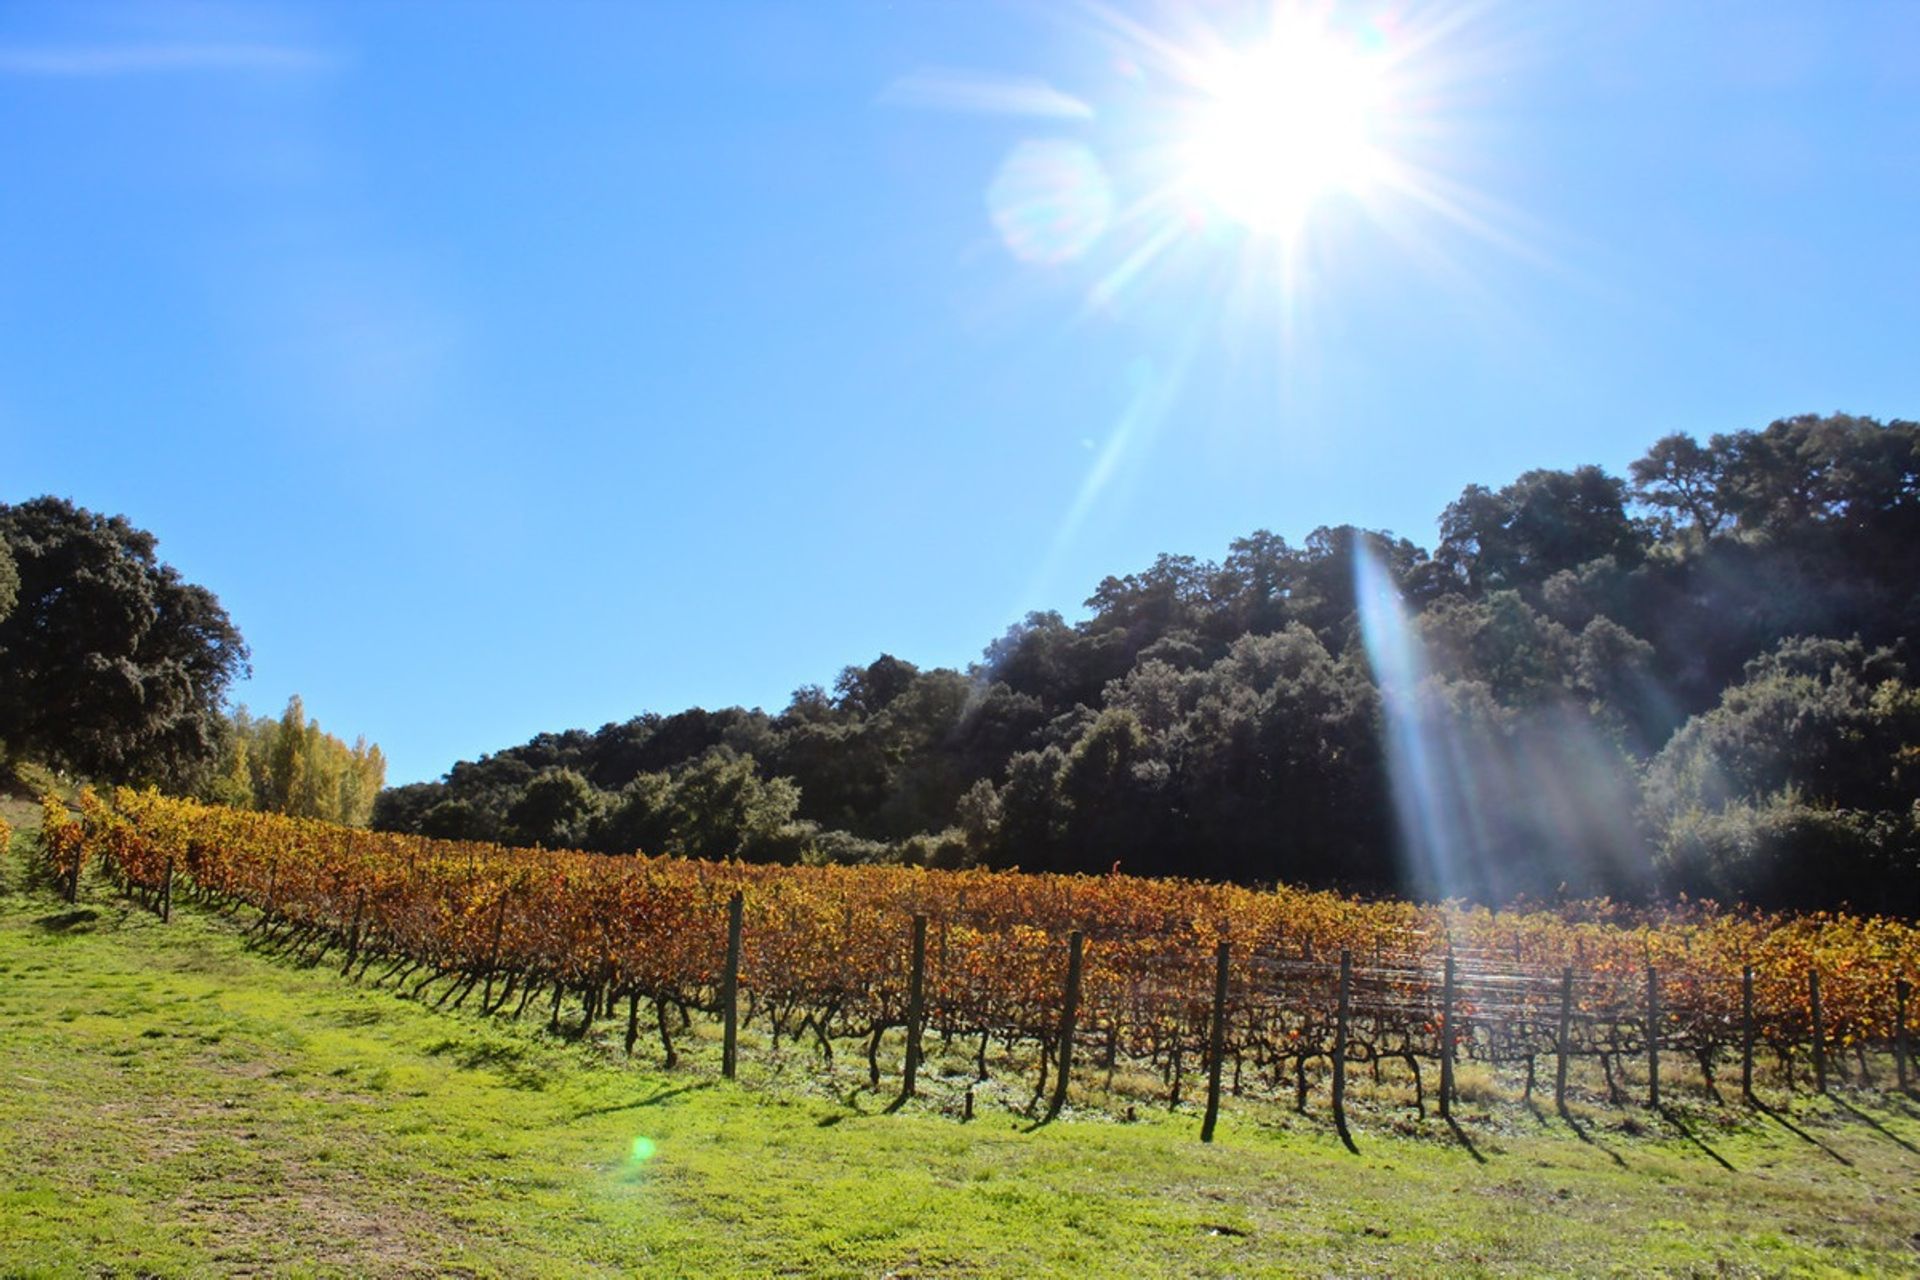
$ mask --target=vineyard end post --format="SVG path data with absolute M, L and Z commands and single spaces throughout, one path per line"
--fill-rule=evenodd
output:
M 357 959 L 361 943 L 361 923 L 366 901 L 366 892 L 363 888 L 355 897 L 355 906 L 348 937 L 346 959 L 341 971 L 341 977 L 347 977 Z
M 1659 1046 L 1661 1026 L 1660 997 L 1657 972 L 1654 966 L 1648 965 L 1646 976 L 1646 1048 L 1648 1059 L 1648 1107 L 1657 1110 L 1660 1106 L 1659 1079 Z
M 1750 964 L 1743 967 L 1742 982 L 1742 1095 L 1749 1104 L 1755 1100 L 1752 1087 L 1755 1028 L 1753 1001 L 1753 970 Z
M 743 921 L 743 892 L 736 889 L 728 901 L 728 930 L 726 956 L 722 982 L 723 1032 L 722 1070 L 724 1078 L 735 1079 L 737 1068 L 738 983 Z
M 1823 1095 L 1827 1092 L 1825 1031 L 1819 971 L 1815 969 L 1808 972 L 1808 989 L 1813 1032 L 1812 1039 L 1812 1050 L 1816 1092 Z
M 1348 1126 L 1345 1112 L 1346 1062 L 1351 991 L 1352 957 L 1350 949 L 1341 948 L 1337 996 L 1336 1023 L 1332 1067 L 1332 1106 L 1337 1133 L 1350 1151 L 1358 1152 Z
M 1061 1022 L 1058 1037 L 1057 1075 L 1047 1114 L 1048 1121 L 1056 1117 L 1066 1101 L 1081 982 L 1084 934 L 1076 929 L 1069 937 L 1069 959 Z
M 1572 966 L 1563 968 L 1556 1054 L 1555 1102 L 1557 1112 L 1564 1117 L 1568 1115 L 1566 1098 L 1569 1062 L 1572 1004 L 1574 976 Z
M 1230 942 L 1221 939 L 1216 950 L 1216 967 L 1208 1050 L 1208 1082 L 1207 1101 L 1201 1136 L 1203 1142 L 1212 1142 L 1219 1112 L 1225 1037 L 1225 1020 L 1229 982 Z
M 1894 1042 L 1898 1089 L 1903 1094 L 1909 1092 L 1909 1052 L 1907 1022 L 1907 1010 L 1912 989 L 1908 979 L 1898 978 L 1896 982 L 1896 1017 Z
M 163 923 L 170 922 L 174 872 L 174 861 L 170 856 L 166 861 L 163 873 L 160 898 L 160 918 Z
M 1440 1036 L 1440 1083 L 1439 1114 L 1443 1120 L 1451 1118 L 1451 1104 L 1454 1085 L 1454 1055 L 1455 1051 L 1453 1015 L 1456 975 L 1454 958 L 1450 950 L 1444 962 Z
M 907 1041 L 903 1071 L 902 1098 L 911 1098 L 915 1095 L 918 1069 L 921 1057 L 924 1026 L 924 985 L 928 918 L 923 914 L 915 914 L 912 925 L 909 985 L 906 1018 Z

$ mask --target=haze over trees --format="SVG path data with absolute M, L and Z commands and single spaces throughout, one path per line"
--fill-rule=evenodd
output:
M 970 670 L 923 669 L 889 654 L 797 692 L 783 711 L 699 708 L 555 734 L 453 767 L 444 779 L 382 792 L 374 825 L 440 835 L 771 859 L 881 860 L 1167 874 L 1482 895 L 1684 891 L 1811 906 L 1839 900 L 1907 911 L 1920 904 L 1920 727 L 1908 643 L 1920 621 L 1920 424 L 1841 416 L 1785 418 L 1760 431 L 1658 440 L 1622 479 L 1594 467 L 1531 471 L 1496 489 L 1473 484 L 1442 514 L 1437 547 L 1347 526 L 1314 530 L 1299 546 L 1265 530 L 1235 540 L 1219 562 L 1174 555 L 1096 586 L 1080 622 L 1037 611 L 991 642 Z M 1383 701 L 1356 619 L 1355 556 L 1372 546 L 1413 611 L 1427 667 L 1417 715 L 1444 730 L 1443 799 L 1466 833 L 1459 876 L 1435 886 L 1399 860 Z

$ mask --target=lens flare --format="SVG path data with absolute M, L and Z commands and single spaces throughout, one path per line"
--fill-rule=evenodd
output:
M 1637 790 L 1633 770 L 1620 744 L 1603 731 L 1587 708 L 1565 700 L 1502 706 L 1485 683 L 1440 670 L 1376 548 L 1363 542 L 1355 548 L 1354 577 L 1363 642 L 1380 691 L 1388 766 L 1406 879 L 1423 897 L 1506 901 L 1520 894 L 1585 896 L 1634 890 L 1648 866 L 1636 815 Z
M 1505 67 L 1513 41 L 1481 7 L 1362 13 L 1320 0 L 1259 0 L 1234 6 L 1120 6 L 1089 0 L 1075 34 L 1107 51 L 1106 73 L 1063 87 L 1032 79 L 953 74 L 907 78 L 881 100 L 965 113 L 1056 118 L 1076 137 L 1020 142 L 993 176 L 985 201 L 992 225 L 1017 260 L 1034 265 L 1088 264 L 1093 307 L 1116 316 L 1123 300 L 1144 312 L 1170 302 L 1196 319 L 1213 310 L 1235 326 L 1271 322 L 1276 297 L 1286 329 L 1308 294 L 1336 276 L 1359 246 L 1393 248 L 1452 276 L 1451 245 L 1429 234 L 1430 224 L 1445 224 L 1527 257 L 1541 257 L 1507 224 L 1512 218 L 1454 175 L 1474 117 L 1465 109 Z
M 629 1163 L 635 1166 L 643 1165 L 652 1160 L 657 1150 L 655 1140 L 643 1135 L 633 1138 L 629 1154 Z
M 1371 543 L 1363 539 L 1356 543 L 1354 561 L 1356 599 L 1364 645 L 1379 688 L 1387 733 L 1387 756 L 1393 797 L 1409 879 L 1426 892 L 1441 899 L 1459 896 L 1462 886 L 1458 863 L 1462 841 L 1446 784 L 1453 744 L 1429 724 L 1420 704 L 1429 664 L 1411 616 L 1395 585 L 1389 569 Z
M 991 220 L 1009 250 L 1024 263 L 1052 265 L 1068 262 L 1088 252 L 1106 230 L 1113 211 L 1113 194 L 1106 172 L 1092 151 L 1081 143 L 1065 140 L 1031 140 L 1020 143 L 1004 160 L 986 192 Z

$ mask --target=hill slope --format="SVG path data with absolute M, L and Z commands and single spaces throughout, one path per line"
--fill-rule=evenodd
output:
M 1191 1114 L 1124 1125 L 1097 1111 L 1036 1131 L 994 1106 L 970 1124 L 923 1110 L 885 1116 L 856 1064 L 825 1072 L 801 1056 L 736 1088 L 697 1067 L 666 1074 L 614 1062 L 604 1048 L 432 1009 L 248 950 L 237 923 L 184 905 L 166 927 L 93 889 L 76 910 L 27 890 L 16 858 L 0 873 L 0 1242 L 0 1271 L 15 1275 L 80 1271 L 555 1274 L 1534 1274 L 1563 1271 L 1770 1274 L 1834 1268 L 1895 1274 L 1912 1270 L 1920 1111 L 1869 1093 L 1796 1105 L 1788 1125 L 1741 1113 L 1694 1116 L 1689 1131 L 1624 1108 L 1590 1116 L 1583 1142 L 1562 1123 L 1496 1099 L 1466 1123 L 1479 1160 L 1435 1122 L 1369 1127 L 1357 1158 L 1342 1151 L 1322 1117 L 1237 1108 L 1210 1149 L 1195 1141 Z

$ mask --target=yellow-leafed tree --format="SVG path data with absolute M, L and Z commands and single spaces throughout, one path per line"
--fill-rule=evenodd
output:
M 243 706 L 235 711 L 229 745 L 213 789 L 218 799 L 237 806 L 327 820 L 353 826 L 366 826 L 374 801 L 384 783 L 386 762 L 379 748 L 359 736 L 351 746 L 321 729 L 316 720 L 307 718 L 301 697 L 294 695 L 278 719 L 252 717 Z

